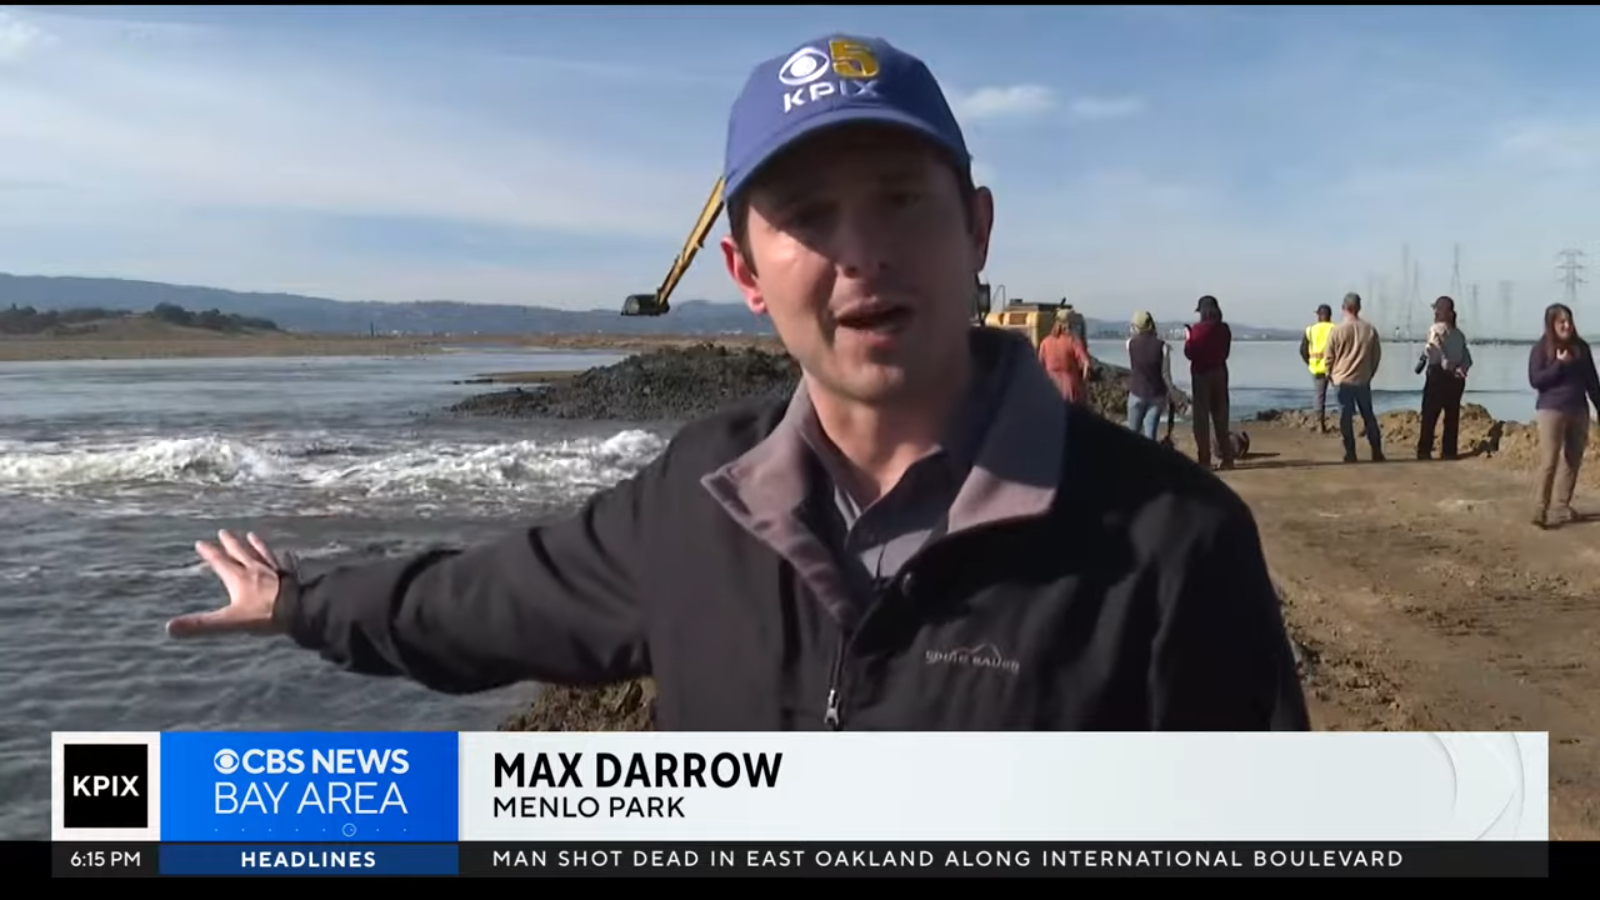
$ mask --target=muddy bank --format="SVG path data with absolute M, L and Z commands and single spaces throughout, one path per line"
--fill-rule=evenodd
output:
M 1532 423 L 1497 420 L 1480 404 L 1463 404 L 1458 433 L 1458 448 L 1461 456 L 1478 458 L 1513 470 L 1532 471 L 1538 464 L 1538 434 Z M 1421 416 L 1417 410 L 1397 410 L 1379 414 L 1378 419 L 1386 455 L 1395 459 L 1413 458 L 1421 432 Z M 1256 421 L 1275 423 L 1315 433 L 1318 427 L 1315 413 L 1307 410 L 1267 410 L 1257 414 Z M 1582 481 L 1588 484 L 1600 484 L 1600 428 L 1592 427 L 1580 475 Z M 1338 440 L 1336 411 L 1329 411 L 1329 439 Z M 1365 453 L 1365 427 L 1358 419 L 1355 426 L 1360 451 Z M 1434 453 L 1438 452 L 1436 429 Z
M 671 347 L 637 355 L 611 366 L 596 368 L 564 378 L 539 379 L 551 382 L 535 388 L 517 388 L 474 396 L 449 408 L 450 413 L 518 418 L 533 417 L 568 419 L 644 421 L 680 421 L 695 418 L 747 399 L 785 397 L 793 392 L 800 378 L 799 366 L 785 352 L 707 343 L 691 347 Z M 1111 364 L 1098 363 L 1090 384 L 1091 405 L 1101 414 L 1120 421 L 1126 413 L 1127 371 Z M 1180 397 L 1179 414 L 1187 411 L 1187 397 Z

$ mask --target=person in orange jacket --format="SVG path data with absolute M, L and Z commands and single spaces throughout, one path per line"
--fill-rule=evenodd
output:
M 1049 334 L 1039 343 L 1038 358 L 1052 380 L 1068 402 L 1081 404 L 1086 398 L 1086 387 L 1091 365 L 1091 359 L 1087 346 L 1075 334 L 1068 330 L 1062 318 L 1057 318 Z

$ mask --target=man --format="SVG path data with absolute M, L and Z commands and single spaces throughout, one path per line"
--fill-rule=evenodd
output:
M 1340 431 L 1344 448 L 1344 463 L 1357 462 L 1353 417 L 1359 408 L 1373 462 L 1384 461 L 1380 427 L 1373 410 L 1371 382 L 1381 363 L 1381 341 L 1377 329 L 1360 317 L 1361 298 L 1354 292 L 1345 295 L 1343 302 L 1344 321 L 1333 329 L 1324 348 L 1324 357 L 1330 380 L 1334 386 L 1340 409 Z
M 1200 466 L 1210 468 L 1213 447 L 1220 460 L 1220 469 L 1232 469 L 1234 464 L 1233 445 L 1229 438 L 1230 409 L 1228 360 L 1231 354 L 1231 327 L 1224 321 L 1219 302 L 1214 296 L 1204 295 L 1197 302 L 1198 322 L 1186 328 L 1184 351 L 1191 365 L 1192 424 Z
M 1319 424 L 1319 433 L 1326 433 L 1326 403 L 1328 382 L 1326 362 L 1324 356 L 1327 340 L 1334 327 L 1331 307 L 1322 303 L 1315 310 L 1317 322 L 1305 329 L 1299 349 L 1302 360 L 1307 364 L 1312 375 L 1315 394 L 1315 408 Z
M 966 142 L 935 79 L 922 62 L 883 41 L 835 34 L 757 66 L 731 110 L 725 160 L 730 235 L 721 242 L 727 270 L 753 312 L 767 316 L 805 375 L 791 402 L 753 402 L 688 425 L 644 471 L 595 496 L 572 519 L 518 531 L 492 545 L 343 568 L 311 579 L 279 568 L 265 543 L 228 536 L 198 549 L 230 590 L 228 607 L 173 620 L 172 634 L 279 633 L 356 673 L 407 676 L 443 692 L 473 692 L 527 680 L 583 687 L 654 675 L 659 730 L 1231 730 L 1308 728 L 1304 701 L 1253 518 L 1243 502 L 1210 474 L 1061 399 L 1018 336 L 969 326 L 972 283 L 988 257 L 994 198 L 973 183 Z

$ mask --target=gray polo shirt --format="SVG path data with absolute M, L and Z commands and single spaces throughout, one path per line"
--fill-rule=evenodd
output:
M 948 525 L 948 515 L 973 466 L 1004 382 L 1003 360 L 976 372 L 971 392 L 957 412 L 947 439 L 912 465 L 893 488 L 863 510 L 844 486 L 845 460 L 822 431 L 813 411 L 801 424 L 800 435 L 812 452 L 811 502 L 806 505 L 804 516 L 807 527 L 833 551 L 858 609 L 867 607 L 890 578 L 928 542 L 944 533 Z

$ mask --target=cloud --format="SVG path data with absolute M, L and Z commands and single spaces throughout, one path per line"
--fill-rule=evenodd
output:
M 609 86 L 594 87 L 590 95 L 559 89 L 572 81 L 530 64 L 546 77 L 513 79 L 524 96 L 516 107 L 479 108 L 461 99 L 484 95 L 463 71 L 500 84 L 523 63 L 509 58 L 473 72 L 469 60 L 433 59 L 419 72 L 406 72 L 417 61 L 408 55 L 368 61 L 368 68 L 342 64 L 336 55 L 251 44 L 224 30 L 8 12 L 0 21 L 0 46 L 14 62 L 0 86 L 0 232 L 22 233 L 54 222 L 63 236 L 78 228 L 77 251 L 86 256 L 98 241 L 116 255 L 107 222 L 142 222 L 155 234 L 165 227 L 174 242 L 209 248 L 217 229 L 238 239 L 229 249 L 236 275 L 225 283 L 315 281 L 321 274 L 349 269 L 315 262 L 317 247 L 298 255 L 282 252 L 283 244 L 252 244 L 257 237 L 281 240 L 294 217 L 360 217 L 431 221 L 521 232 L 529 244 L 585 236 L 657 244 L 669 260 L 715 175 L 717 134 L 708 128 L 700 145 L 674 154 L 670 135 L 657 141 L 649 154 L 593 125 L 571 127 Z M 9 240 L 0 247 L 0 270 L 36 271 L 36 260 Z M 519 267 L 514 256 L 461 270 L 464 286 L 489 283 L 486 274 Z M 218 223 L 217 214 L 251 212 L 280 219 L 278 224 Z M 451 91 L 412 90 L 413 83 L 453 73 L 459 78 Z M 524 296 L 537 268 L 530 267 L 495 297 Z M 639 133 L 660 132 L 646 97 L 634 119 Z M 572 282 L 562 275 L 537 300 L 558 303 Z M 676 162 L 690 156 L 705 160 L 692 180 Z M 449 266 L 443 266 L 432 287 L 448 294 Z M 161 253 L 180 268 L 181 252 Z
M 0 9 L 0 64 L 18 61 L 31 49 L 43 42 L 46 36 L 41 29 L 19 18 L 5 9 Z
M 1068 111 L 1075 119 L 1095 121 L 1132 117 L 1143 113 L 1147 107 L 1146 101 L 1138 97 L 1098 97 L 1086 96 L 1073 99 L 1068 106 Z
M 969 94 L 959 95 L 953 105 L 958 118 L 971 122 L 1008 118 L 1019 118 L 1035 116 L 1049 111 L 1055 107 L 1055 93 L 1048 87 L 1037 84 L 1019 84 L 1005 87 L 985 87 Z

